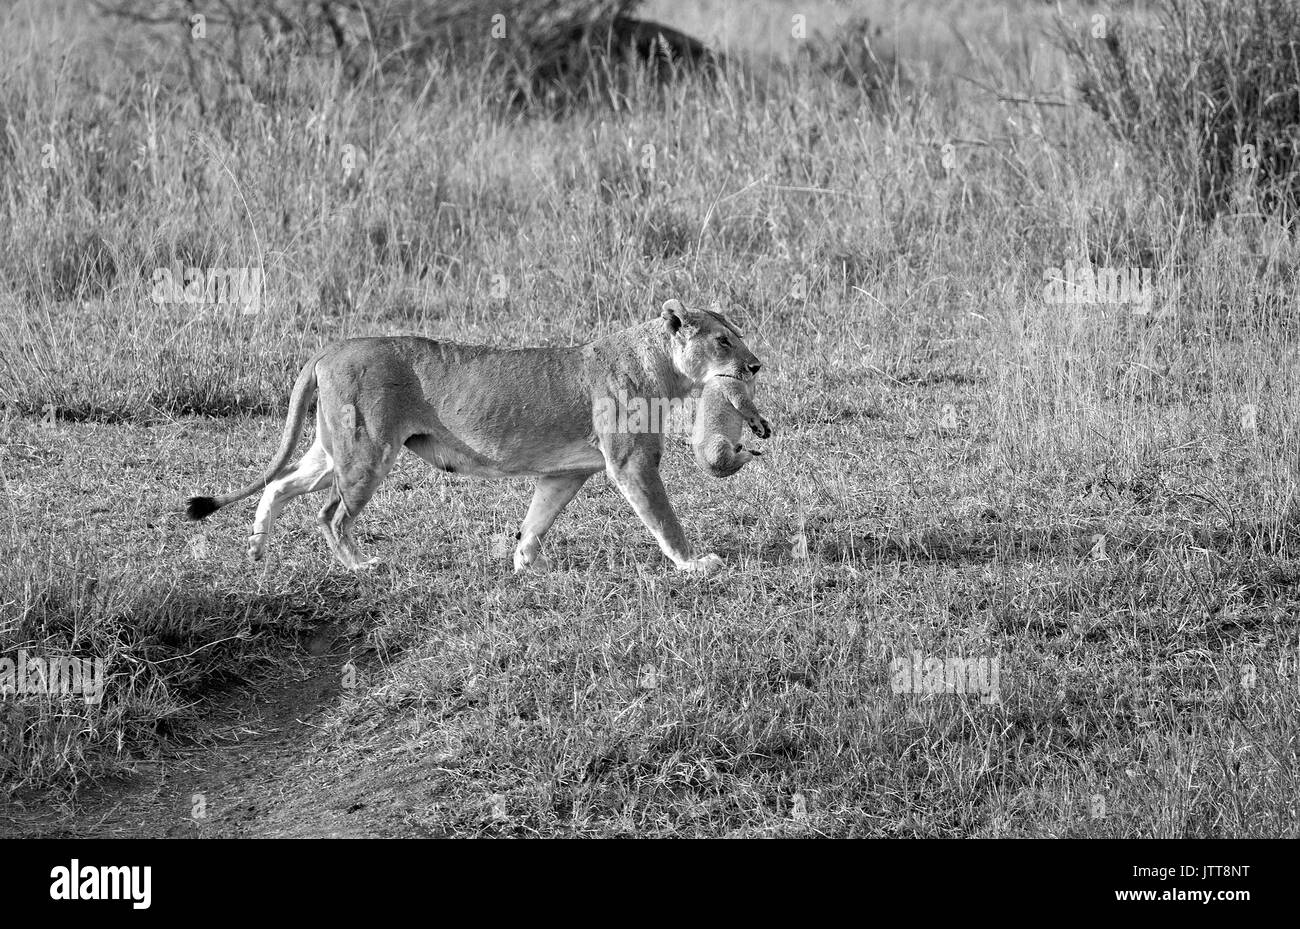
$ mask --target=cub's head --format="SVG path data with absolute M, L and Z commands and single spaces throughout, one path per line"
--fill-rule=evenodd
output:
M 710 310 L 687 309 L 677 299 L 670 299 L 663 304 L 661 317 L 665 322 L 670 339 L 674 365 L 683 376 L 698 384 L 716 374 L 751 380 L 758 372 L 762 364 L 746 345 L 738 329 L 720 313 Z

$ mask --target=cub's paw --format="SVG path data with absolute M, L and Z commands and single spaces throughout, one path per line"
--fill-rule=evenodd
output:
M 723 568 L 725 564 L 722 558 L 715 554 L 711 553 L 701 557 L 684 562 L 678 566 L 680 570 L 693 573 L 710 574 Z
M 771 425 L 766 419 L 761 416 L 756 416 L 748 419 L 747 424 L 756 437 L 763 439 L 767 439 L 771 437 L 774 431 Z

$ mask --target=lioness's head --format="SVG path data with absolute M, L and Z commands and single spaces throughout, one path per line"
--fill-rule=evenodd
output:
M 698 384 L 715 375 L 724 375 L 749 380 L 760 370 L 761 363 L 746 345 L 739 330 L 720 313 L 711 310 L 688 309 L 677 299 L 670 299 L 663 304 L 661 314 L 670 337 L 674 365 L 683 376 Z

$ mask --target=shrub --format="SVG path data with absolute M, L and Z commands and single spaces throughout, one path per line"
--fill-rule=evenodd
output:
M 350 80 L 406 81 L 415 92 L 425 89 L 431 76 L 440 76 L 447 64 L 481 73 L 498 101 L 513 105 L 542 105 L 551 108 L 608 97 L 634 80 L 638 72 L 625 66 L 630 63 L 649 64 L 651 76 L 662 83 L 687 66 L 719 64 L 721 58 L 699 41 L 676 30 L 631 16 L 642 0 L 441 0 L 433 4 L 420 0 L 227 0 L 206 16 L 204 28 L 212 27 L 210 37 L 202 43 L 189 42 L 193 6 L 190 0 L 112 0 L 104 5 L 109 12 L 128 21 L 164 27 L 168 36 L 181 41 L 192 81 L 197 83 L 196 57 L 206 59 L 222 76 L 223 82 L 245 85 L 264 103 L 287 95 L 295 56 L 337 56 Z M 200 101 L 213 95 L 193 87 Z
M 1291 216 L 1300 198 L 1300 164 L 1296 138 L 1300 128 L 1300 6 L 1292 0 L 1154 0 L 1151 14 L 1110 23 L 1094 19 L 1091 32 L 1080 35 L 1058 20 L 1060 45 L 1080 72 L 1078 86 L 1084 103 L 1099 115 L 1109 128 L 1157 166 L 1170 172 L 1186 205 L 1204 218 L 1229 210 L 1257 207 Z

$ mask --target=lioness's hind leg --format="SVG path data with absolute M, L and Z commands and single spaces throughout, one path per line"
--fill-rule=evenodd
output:
M 521 528 L 519 539 L 514 555 L 514 566 L 516 571 L 521 571 L 528 567 L 544 571 L 550 566 L 540 548 L 542 539 L 562 510 L 577 494 L 590 476 L 589 472 L 575 475 L 562 475 L 541 477 L 537 482 L 530 506 Z
M 266 486 L 260 501 L 249 541 L 248 555 L 253 560 L 259 560 L 263 557 L 272 527 L 287 502 L 296 496 L 321 489 L 328 483 L 332 473 L 332 464 L 328 452 L 319 444 L 313 444 L 301 460 L 289 471 Z
M 318 520 L 328 520 L 321 526 L 334 553 L 346 567 L 356 570 L 371 566 L 377 562 L 377 558 L 364 559 L 352 536 L 352 529 L 358 517 L 394 464 L 402 448 L 402 444 L 386 444 L 378 449 L 372 442 L 363 440 L 353 443 L 347 462 L 337 461 L 335 467 L 335 487 L 326 508 L 322 510 Z M 327 515 L 330 503 L 334 503 L 332 512 Z
M 332 486 L 328 491 L 326 501 L 317 515 L 317 524 L 332 554 L 343 564 L 347 564 L 345 556 L 340 552 L 337 539 L 335 535 L 332 522 L 335 512 L 341 501 L 341 497 L 336 486 Z

